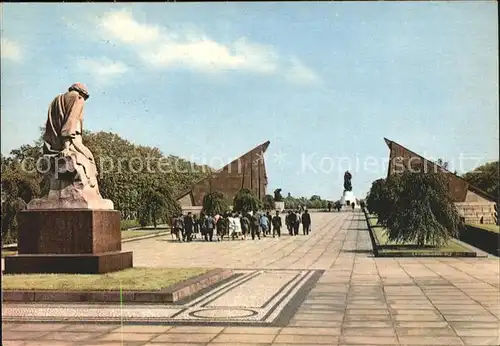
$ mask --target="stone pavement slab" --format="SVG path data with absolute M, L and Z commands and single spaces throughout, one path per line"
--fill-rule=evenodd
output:
M 362 345 L 499 345 L 500 297 L 498 291 L 499 271 L 498 258 L 374 258 L 371 254 L 371 244 L 364 219 L 360 213 L 314 213 L 313 218 L 313 232 L 308 236 L 269 238 L 257 240 L 183 244 L 170 243 L 167 237 L 148 239 L 126 244 L 126 250 L 135 250 L 134 257 L 140 265 L 159 266 L 227 267 L 239 271 L 239 276 L 183 306 L 126 306 L 117 308 L 109 305 L 24 305 L 3 304 L 3 345 L 86 345 L 138 345 Z M 188 309 L 197 320 L 190 326 L 174 322 L 154 323 L 154 317 L 188 316 L 182 309 Z M 116 323 L 68 323 L 67 318 L 98 315 L 109 322 L 110 315 L 117 317 Z M 6 321 L 4 317 L 43 316 L 42 309 L 49 324 Z M 125 310 L 125 316 L 143 321 L 133 324 L 118 325 Z M 261 318 L 261 326 L 255 324 L 256 317 L 242 313 L 248 310 L 256 311 Z M 307 286 L 306 281 L 316 274 L 317 283 Z M 225 315 L 225 322 L 213 325 L 213 320 Z M 62 316 L 65 321 L 54 323 L 54 316 Z M 268 301 L 274 302 L 273 308 L 261 307 Z M 279 316 L 284 310 L 289 316 Z

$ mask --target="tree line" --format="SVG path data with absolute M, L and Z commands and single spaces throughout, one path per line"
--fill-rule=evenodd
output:
M 212 171 L 210 167 L 195 164 L 175 156 L 163 154 L 158 148 L 138 145 L 109 132 L 96 132 L 84 131 L 83 141 L 93 154 L 99 171 L 98 181 L 101 194 L 104 198 L 112 200 L 116 209 L 121 212 L 123 229 L 135 226 L 156 226 L 161 223 L 170 223 L 173 216 L 181 213 L 181 208 L 175 197 L 195 182 L 209 175 Z M 12 150 L 8 156 L 1 155 L 1 215 L 2 241 L 8 243 L 17 241 L 17 213 L 25 208 L 29 201 L 46 195 L 49 190 L 48 176 L 39 172 L 36 167 L 37 163 L 42 163 L 39 168 L 46 168 L 41 160 L 43 142 L 42 135 L 31 144 L 26 144 Z M 229 210 L 229 205 L 233 205 L 233 210 L 244 212 L 264 209 L 269 210 L 274 209 L 274 198 L 270 195 L 265 196 L 261 202 L 251 190 L 242 189 L 233 200 L 229 202 L 221 192 L 215 192 L 206 196 L 203 202 L 205 209 L 214 212 L 224 212 Z M 326 208 L 328 203 L 317 196 L 313 196 L 309 199 L 288 196 L 285 200 L 285 207 L 293 209 L 303 205 L 309 208 Z
M 104 170 L 98 177 L 99 188 L 102 196 L 113 201 L 116 210 L 120 210 L 123 221 L 129 220 L 130 225 L 137 223 L 143 226 L 169 221 L 172 215 L 180 211 L 180 207 L 175 199 L 176 195 L 210 173 L 211 169 L 206 166 L 201 166 L 172 155 L 165 155 L 157 148 L 137 145 L 113 133 L 84 131 L 83 142 L 93 152 L 98 170 Z M 17 241 L 17 230 L 16 213 L 24 208 L 31 199 L 47 195 L 49 187 L 47 176 L 37 171 L 35 166 L 42 156 L 42 147 L 43 141 L 41 137 L 33 143 L 25 145 L 11 151 L 10 155 L 1 157 L 2 174 L 1 179 L 2 193 L 1 198 L 2 206 L 1 210 L 2 240 L 6 242 Z
M 304 206 L 308 209 L 328 209 L 328 203 L 331 203 L 332 207 L 334 205 L 333 201 L 323 199 L 318 195 L 313 195 L 309 198 L 303 197 L 294 197 L 289 193 L 288 196 L 283 199 L 286 209 L 298 209 L 302 206 Z

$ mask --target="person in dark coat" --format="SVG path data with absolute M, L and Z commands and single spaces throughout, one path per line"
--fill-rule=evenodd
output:
M 296 236 L 295 231 L 296 225 L 298 229 L 298 222 L 300 222 L 297 217 L 297 213 L 292 211 L 290 211 L 289 218 L 290 231 L 290 235 L 294 236 L 295 234 Z
M 204 239 L 206 234 L 206 216 L 202 211 L 198 220 L 200 232 L 201 234 L 201 238 Z
M 241 224 L 241 227 L 244 239 L 246 239 L 247 234 L 249 234 L 250 226 L 250 222 L 249 215 L 244 213 L 240 220 Z
M 305 210 L 302 216 L 303 233 L 304 235 L 308 235 L 310 230 L 311 222 L 311 218 L 309 212 L 308 214 L 308 210 Z
M 296 237 L 299 233 L 299 230 L 301 222 L 301 218 L 300 213 L 299 211 L 296 211 L 294 215 L 294 234 Z
M 252 214 L 251 225 L 251 233 L 252 239 L 255 239 L 255 236 L 257 236 L 259 240 L 261 231 L 260 228 L 260 223 L 259 216 L 255 211 L 253 216 Z
M 276 211 L 276 215 L 272 218 L 272 223 L 273 229 L 272 233 L 274 239 L 276 232 L 279 238 L 281 235 L 282 220 L 279 214 L 279 211 Z
M 187 212 L 189 213 L 184 217 L 184 230 L 183 239 L 185 242 L 189 242 L 192 240 L 192 236 L 194 225 L 194 220 L 191 212 Z
M 269 236 L 272 232 L 274 235 L 274 230 L 272 230 L 272 218 L 273 218 L 271 214 L 269 213 L 271 212 L 267 212 L 266 215 L 267 218 L 269 222 L 269 227 L 267 233 Z
M 216 224 L 217 236 L 219 240 L 223 240 L 224 234 L 226 234 L 226 228 L 227 214 L 223 214 L 218 218 Z
M 196 238 L 200 231 L 200 225 L 198 216 L 195 214 L 194 216 L 193 214 L 194 227 L 194 231 L 195 238 Z
M 293 211 L 289 211 L 285 219 L 285 222 L 290 236 L 294 235 L 293 234 L 293 222 L 292 217 L 293 219 L 292 212 Z
M 332 203 L 330 202 L 328 202 L 328 212 L 331 212 L 332 207 Z

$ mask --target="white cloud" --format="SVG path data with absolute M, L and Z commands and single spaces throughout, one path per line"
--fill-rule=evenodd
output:
M 284 62 L 274 47 L 251 42 L 243 36 L 233 42 L 221 43 L 211 38 L 193 25 L 173 26 L 166 27 L 141 23 L 135 19 L 131 12 L 126 10 L 121 10 L 107 13 L 98 23 L 99 32 L 102 39 L 118 44 L 123 44 L 133 50 L 146 66 L 157 69 L 186 68 L 204 72 L 218 72 L 230 70 L 246 71 L 265 74 L 274 74 L 281 75 L 292 83 L 301 84 L 314 84 L 321 80 L 315 73 L 296 58 L 291 58 L 290 63 Z
M 271 47 L 259 44 L 251 43 L 245 38 L 241 38 L 233 44 L 234 51 L 239 55 L 245 57 L 246 64 L 256 70 L 263 72 L 273 72 L 277 70 L 277 66 L 279 61 L 279 54 Z
M 100 28 L 103 35 L 111 40 L 121 41 L 120 42 L 132 44 L 151 43 L 159 40 L 160 36 L 160 28 L 156 26 L 146 25 L 141 24 L 135 21 L 131 13 L 127 11 L 123 10 L 121 11 L 108 13 L 102 20 L 99 25 Z
M 264 73 L 270 73 L 275 71 L 277 67 L 277 56 L 272 48 L 249 43 L 243 38 L 227 46 L 207 38 L 200 37 L 186 42 L 176 41 L 164 42 L 160 47 L 140 53 L 141 59 L 155 67 L 161 67 L 184 66 L 193 69 L 207 71 L 230 70 L 246 70 Z
M 290 67 L 285 75 L 287 79 L 291 82 L 295 84 L 306 85 L 317 84 L 322 82 L 321 78 L 317 74 L 302 63 L 298 58 L 292 57 L 290 60 Z
M 246 70 L 264 73 L 274 72 L 277 67 L 278 56 L 272 47 L 251 43 L 245 37 L 228 44 L 222 44 L 210 38 L 200 30 L 193 26 L 187 26 L 174 30 L 158 26 L 140 23 L 136 21 L 131 13 L 125 10 L 116 12 L 110 12 L 102 18 L 98 26 L 103 39 L 126 44 L 134 48 L 145 63 L 156 68 L 185 67 L 205 71 L 236 70 Z
M 3 37 L 1 39 L 1 47 L 0 45 L 1 53 L 1 57 L 5 59 L 8 59 L 16 61 L 20 61 L 22 58 L 22 51 L 20 45 L 14 41 L 11 40 Z
M 81 58 L 78 61 L 78 65 L 80 69 L 84 72 L 89 74 L 96 79 L 99 83 L 105 83 L 110 81 L 114 78 L 127 72 L 130 69 L 123 63 L 118 61 L 114 61 L 106 57 L 97 59 Z

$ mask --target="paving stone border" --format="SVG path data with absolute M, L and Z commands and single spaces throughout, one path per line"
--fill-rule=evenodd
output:
M 398 251 L 389 251 L 391 252 L 378 251 L 377 257 L 477 257 L 477 254 L 474 252 L 437 252 L 439 251 L 433 252 L 420 252 Z
M 378 226 L 372 226 L 369 221 L 370 217 L 366 211 L 367 210 L 363 210 L 365 217 L 371 240 L 372 244 L 373 252 L 375 257 L 478 257 L 478 254 L 474 251 L 452 252 L 443 252 L 439 251 L 433 252 L 421 252 L 417 251 L 413 252 L 407 251 L 393 251 L 387 252 L 381 251 L 381 247 L 378 240 L 373 231 L 373 227 L 380 227 Z
M 378 240 L 374 235 L 373 230 L 372 232 L 372 227 L 369 221 L 370 217 L 367 212 L 365 208 L 362 209 L 366 222 L 369 233 L 370 238 L 372 246 L 372 251 L 375 257 L 379 257 L 379 253 L 378 249 L 379 247 Z
M 114 303 L 118 302 L 151 303 L 174 303 L 194 295 L 200 291 L 220 282 L 232 276 L 234 270 L 226 269 L 215 269 L 206 273 L 188 279 L 182 282 L 173 285 L 159 291 L 125 291 L 120 295 L 120 291 L 64 291 L 32 290 L 28 291 L 20 290 L 2 290 L 3 302 L 99 302 Z

